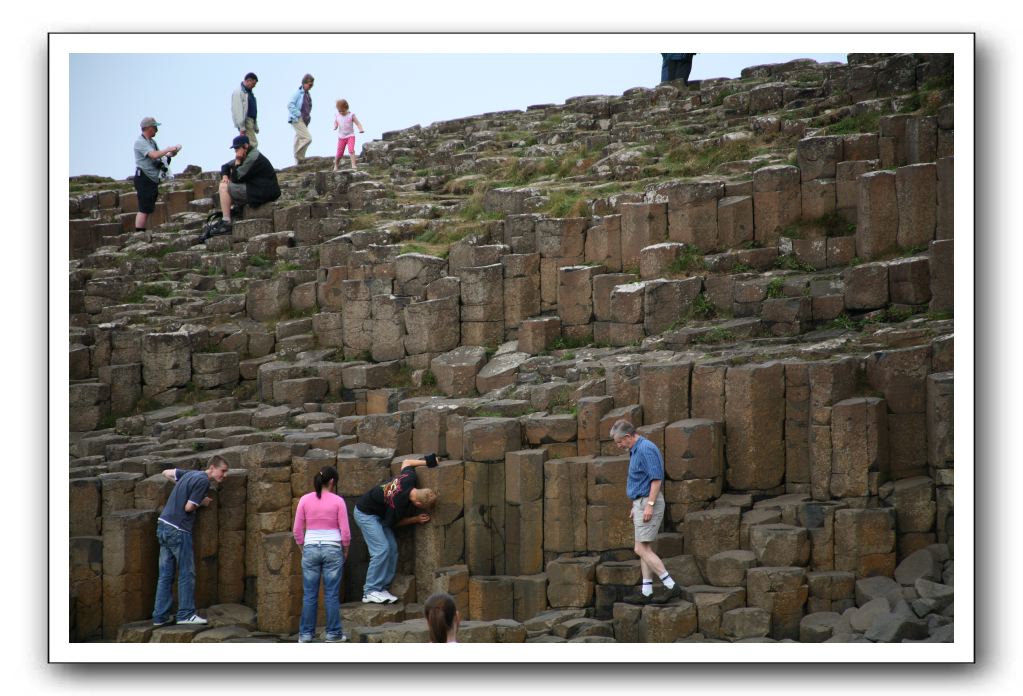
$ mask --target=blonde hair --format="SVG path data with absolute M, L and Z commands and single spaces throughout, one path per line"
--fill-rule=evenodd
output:
M 347 112 L 349 108 L 349 105 L 346 99 L 339 99 L 336 103 L 336 107 L 339 112 L 343 114 Z
M 417 494 L 417 501 L 421 503 L 421 507 L 428 510 L 432 510 L 436 503 L 438 497 L 436 492 L 432 489 L 428 488 L 419 488 Z
M 430 642 L 439 643 L 447 643 L 449 634 L 456 625 L 457 607 L 452 596 L 447 593 L 437 593 L 430 596 L 424 604 L 424 615 L 428 625 Z

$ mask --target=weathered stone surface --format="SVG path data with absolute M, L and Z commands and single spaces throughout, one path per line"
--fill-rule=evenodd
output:
M 722 631 L 725 637 L 734 640 L 766 637 L 770 633 L 771 619 L 770 611 L 757 607 L 745 607 L 729 610 L 723 614 L 721 622 Z
M 522 444 L 521 435 L 521 427 L 518 420 L 510 418 L 475 418 L 466 421 L 462 429 L 463 444 L 461 458 L 480 462 L 503 461 L 506 453 L 520 449 Z
M 730 487 L 740 490 L 764 490 L 773 488 L 783 482 L 785 470 L 785 448 L 783 436 L 785 407 L 784 392 L 784 366 L 780 363 L 770 363 L 762 365 L 747 365 L 728 368 L 725 389 L 725 402 L 726 458 L 728 463 L 726 477 Z
M 805 528 L 782 524 L 767 524 L 750 527 L 750 544 L 759 564 L 765 566 L 805 566 L 810 557 L 810 543 L 809 536 Z
M 476 376 L 479 371 L 486 363 L 486 349 L 481 346 L 461 346 L 433 359 L 430 364 L 430 368 L 437 381 L 438 388 L 449 397 L 462 397 L 474 395 L 476 390 Z
M 746 574 L 749 568 L 754 567 L 757 563 L 756 555 L 751 550 L 732 550 L 716 553 L 707 560 L 706 567 L 707 580 L 713 585 L 721 587 L 746 586 Z
M 895 249 L 898 242 L 899 208 L 896 190 L 896 174 L 888 171 L 867 172 L 858 178 L 859 186 L 858 214 L 856 236 L 856 255 L 864 260 L 873 260 Z
M 485 394 L 493 390 L 515 383 L 520 366 L 531 356 L 527 353 L 523 352 L 514 352 L 497 355 L 478 371 L 476 378 L 476 390 L 481 394 Z
M 403 308 L 405 326 L 404 345 L 405 351 L 410 355 L 417 355 L 425 353 L 443 353 L 456 349 L 459 344 L 460 335 L 459 308 L 457 297 L 447 297 L 427 301 L 411 303 Z
M 640 368 L 640 403 L 643 408 L 645 420 L 650 423 L 665 422 L 670 423 L 688 418 L 689 414 L 688 394 L 691 363 L 645 363 Z
M 587 538 L 585 521 L 587 464 L 586 459 L 573 459 L 549 460 L 544 463 L 544 502 L 543 506 L 544 524 L 544 551 L 560 552 L 586 551 Z
M 754 170 L 753 182 L 754 239 L 765 246 L 776 244 L 782 231 L 801 217 L 800 174 L 798 167 L 786 165 L 774 165 Z
M 832 453 L 830 491 L 833 498 L 865 496 L 870 494 L 870 473 L 876 471 L 881 481 L 886 480 L 889 474 L 888 451 L 888 434 L 885 401 L 872 397 L 842 400 L 832 408 Z
M 717 509 L 695 512 L 686 515 L 684 521 L 685 552 L 694 556 L 702 573 L 706 575 L 707 561 L 714 555 L 720 552 L 739 549 L 739 534 L 740 512 L 739 508 L 719 508 Z

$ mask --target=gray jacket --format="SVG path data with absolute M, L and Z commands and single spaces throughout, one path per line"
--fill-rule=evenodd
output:
M 248 96 L 240 85 L 233 93 L 231 102 L 233 123 L 237 130 L 243 130 L 248 109 Z M 259 133 L 258 122 L 258 118 L 255 125 L 255 132 Z

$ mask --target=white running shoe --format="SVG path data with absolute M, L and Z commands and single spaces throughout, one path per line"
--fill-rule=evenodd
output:
M 181 620 L 177 621 L 177 625 L 204 625 L 208 624 L 207 619 L 201 617 L 195 614 L 185 620 Z
M 378 593 L 383 596 L 388 603 L 393 603 L 397 602 L 399 598 L 391 593 L 387 590 L 383 590 Z
M 376 604 L 388 603 L 389 600 L 379 592 L 375 591 L 371 591 L 363 595 L 362 602 L 365 603 L 378 603 Z

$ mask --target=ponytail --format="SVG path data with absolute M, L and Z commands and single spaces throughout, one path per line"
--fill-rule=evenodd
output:
M 330 481 L 334 480 L 336 489 L 338 478 L 338 471 L 333 467 L 329 466 L 325 466 L 318 471 L 313 480 L 313 483 L 317 498 L 321 498 L 323 486 Z
M 450 633 L 455 624 L 457 609 L 454 599 L 448 593 L 437 593 L 429 597 L 424 605 L 424 614 L 428 625 L 430 642 L 439 643 L 446 643 Z

